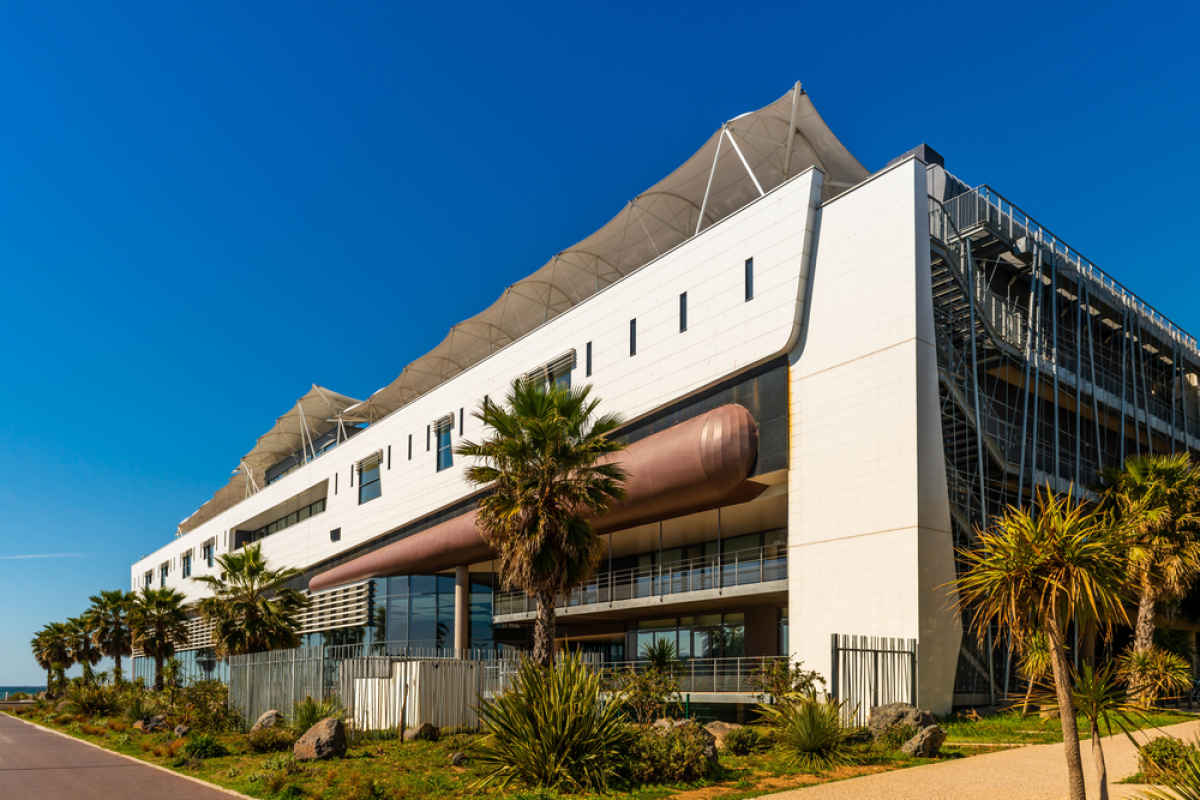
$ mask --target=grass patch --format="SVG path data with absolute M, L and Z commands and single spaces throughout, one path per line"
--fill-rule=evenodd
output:
M 947 745 L 979 743 L 1010 744 L 1030 744 L 1057 743 L 1062 741 L 1061 722 L 1056 718 L 1043 720 L 1036 713 L 1023 717 L 1015 710 L 977 720 L 947 719 L 938 722 L 947 732 Z M 1140 729 L 1159 728 L 1195 720 L 1197 715 L 1155 708 L 1143 718 L 1139 715 L 1130 715 Z M 1087 720 L 1079 716 L 1078 721 L 1081 739 L 1089 738 Z

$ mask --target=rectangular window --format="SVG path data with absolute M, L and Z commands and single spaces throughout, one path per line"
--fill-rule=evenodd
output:
M 630 356 L 635 356 L 637 351 L 636 328 L 636 319 L 631 319 L 629 325 L 629 350 Z
M 340 528 L 335 528 L 330 531 L 330 541 L 335 542 L 340 541 L 341 535 Z
M 460 407 L 459 418 L 459 427 L 458 429 L 460 437 L 463 433 L 464 427 L 464 408 Z
M 745 299 L 747 302 L 753 299 L 754 295 L 754 280 L 753 257 L 745 260 Z
M 160 588 L 165 588 L 167 583 L 167 579 L 169 571 L 169 564 L 163 564 L 160 568 Z
M 377 498 L 381 495 L 380 466 L 380 457 L 376 455 L 361 462 L 358 466 L 360 475 L 359 488 L 359 503 L 361 504 Z
M 207 567 L 211 569 L 214 565 L 214 545 L 211 543 L 207 543 L 203 548 L 202 555 Z
M 679 332 L 686 332 L 688 324 L 687 319 L 687 293 L 684 292 L 679 295 Z
M 191 553 L 187 553 L 182 558 L 182 578 L 190 578 L 191 574 L 192 561 L 192 557 Z
M 413 455 L 413 438 L 411 434 L 408 437 L 408 452 L 407 457 L 411 462 Z
M 451 437 L 453 421 L 453 415 L 448 415 L 437 423 L 437 471 L 441 471 L 452 466 Z
M 151 588 L 153 580 L 153 570 L 147 571 L 144 575 L 144 588 L 148 589 Z
M 591 377 L 592 373 L 592 343 L 590 340 L 586 345 L 585 368 L 585 373 L 586 377 Z
M 431 448 L 431 430 L 432 426 L 427 426 L 427 452 L 429 452 Z
M 391 466 L 391 445 L 388 445 L 387 452 L 387 469 L 390 470 Z

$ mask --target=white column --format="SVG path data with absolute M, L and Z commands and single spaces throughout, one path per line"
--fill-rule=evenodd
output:
M 469 613 L 469 571 L 466 565 L 455 567 L 455 603 L 454 626 L 454 644 L 456 651 L 464 651 L 468 649 L 470 624 Z

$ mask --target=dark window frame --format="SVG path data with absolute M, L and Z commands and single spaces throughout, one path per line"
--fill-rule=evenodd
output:
M 382 464 L 380 457 L 376 455 L 365 459 L 354 468 L 359 471 L 359 492 L 358 501 L 360 505 L 380 497 L 382 492 L 381 481 Z M 363 469 L 367 464 L 374 464 L 372 468 Z M 373 477 L 370 476 L 373 471 Z
M 592 377 L 592 341 L 587 341 L 585 351 L 586 352 L 585 359 L 585 377 Z
M 754 259 L 752 257 L 745 260 L 745 301 L 748 302 L 754 299 Z
M 688 314 L 687 293 L 686 291 L 679 294 L 679 333 L 686 332 L 688 328 Z
M 437 471 L 440 472 L 453 466 L 452 443 L 453 417 L 451 413 L 449 422 L 439 424 L 436 434 L 437 442 L 436 465 Z
M 630 319 L 629 328 L 629 355 L 632 357 L 637 355 L 637 335 L 636 318 Z

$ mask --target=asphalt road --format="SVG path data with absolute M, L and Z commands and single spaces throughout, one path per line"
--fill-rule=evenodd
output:
M 0 797 L 4 800 L 128 800 L 140 797 L 179 800 L 230 800 L 234 795 L 215 788 L 209 788 L 186 778 L 101 749 L 25 722 L 5 714 L 0 714 Z

